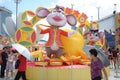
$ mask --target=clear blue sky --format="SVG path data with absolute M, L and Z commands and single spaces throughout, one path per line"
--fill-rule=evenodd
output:
M 39 7 L 45 7 L 43 6 L 48 7 L 50 7 L 51 6 L 53 1 L 55 2 L 58 0 L 21 0 L 18 7 L 18 13 L 21 12 L 25 11 L 26 10 L 33 10 L 33 11 L 37 9 L 37 7 L 41 6 Z M 14 15 L 16 11 L 16 5 L 14 1 L 15 0 L 0 0 L 0 6 L 2 6 L 7 8 L 13 12 Z M 51 3 L 51 1 L 52 1 L 52 2 Z

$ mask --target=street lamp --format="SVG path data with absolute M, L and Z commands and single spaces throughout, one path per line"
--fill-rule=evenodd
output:
M 100 7 L 97 7 L 98 13 L 98 22 L 100 18 Z
M 117 6 L 117 4 L 114 4 L 114 9 L 113 14 L 116 14 Z
M 17 24 L 18 20 L 17 22 L 18 10 L 18 4 L 19 4 L 21 0 L 14 0 L 14 1 L 16 4 L 16 30 L 18 25 Z
M 71 4 L 71 8 L 73 11 L 74 4 Z
M 93 20 L 93 16 L 91 16 L 91 23 Z

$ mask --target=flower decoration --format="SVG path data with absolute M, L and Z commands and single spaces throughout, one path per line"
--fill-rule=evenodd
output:
M 82 13 L 81 16 L 80 16 L 78 21 L 82 24 L 85 23 L 88 17 L 87 18 L 86 14 Z

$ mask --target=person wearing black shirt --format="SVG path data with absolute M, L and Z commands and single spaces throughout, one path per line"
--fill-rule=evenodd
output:
M 112 50 L 113 59 L 115 70 L 116 68 L 117 56 L 118 58 L 117 53 L 118 51 L 113 47 Z
M 6 65 L 8 56 L 7 51 L 7 47 L 5 47 L 4 46 L 3 51 L 1 54 L 2 59 L 1 68 L 1 76 L 0 77 L 3 78 L 4 78 L 5 74 Z

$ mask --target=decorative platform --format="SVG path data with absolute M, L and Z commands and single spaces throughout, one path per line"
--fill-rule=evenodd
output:
M 28 62 L 27 64 L 27 68 L 26 75 L 28 80 L 91 80 L 90 69 L 90 67 L 85 65 L 77 65 L 63 66 L 35 66 L 35 62 Z M 109 71 L 109 68 L 107 68 L 107 73 L 111 73 Z

